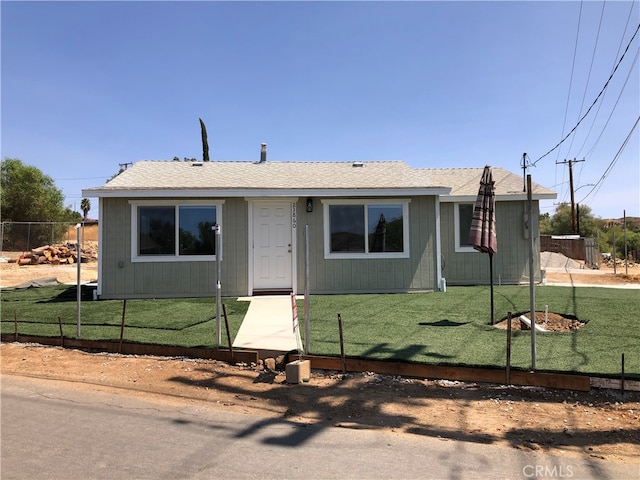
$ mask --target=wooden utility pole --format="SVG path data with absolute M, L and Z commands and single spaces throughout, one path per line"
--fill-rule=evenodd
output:
M 572 160 L 565 160 L 561 162 L 556 162 L 556 164 L 568 164 L 569 168 L 570 191 L 571 205 L 572 229 L 572 234 L 578 233 L 577 224 L 577 220 L 575 202 L 574 194 L 573 173 L 573 164 L 586 161 L 584 159 L 580 160 L 576 160 L 575 158 Z
M 521 168 L 523 169 L 523 192 L 526 192 L 527 188 L 526 179 L 526 170 L 528 166 L 526 160 L 527 153 L 525 151 L 522 156 Z

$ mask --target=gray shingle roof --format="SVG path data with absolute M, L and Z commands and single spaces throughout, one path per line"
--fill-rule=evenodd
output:
M 118 192 L 172 190 L 235 192 L 239 194 L 254 191 L 265 191 L 286 193 L 333 190 L 382 190 L 386 191 L 413 190 L 423 191 L 432 190 L 431 194 L 447 193 L 448 189 L 429 181 L 428 173 L 409 167 L 406 163 L 399 161 L 377 162 L 280 162 L 268 161 L 263 163 L 241 162 L 189 162 L 167 161 L 140 161 L 101 187 L 83 190 L 83 195 L 114 196 Z
M 261 163 L 230 161 L 219 162 L 139 161 L 103 186 L 83 190 L 83 196 L 94 197 L 110 196 L 119 197 L 187 195 L 247 196 L 256 195 L 338 195 L 343 194 L 359 195 L 397 195 L 401 194 L 444 195 L 443 200 L 449 192 L 453 196 L 476 196 L 483 168 L 457 168 L 415 169 L 401 161 L 339 162 L 285 162 L 269 161 Z M 501 168 L 494 168 L 497 196 L 522 194 L 522 178 Z M 553 196 L 547 198 L 555 198 L 555 192 L 535 184 L 534 193 Z
M 483 173 L 484 167 L 480 168 L 442 168 L 424 169 L 432 180 L 441 184 L 449 186 L 451 190 L 450 196 L 452 201 L 459 197 L 476 196 L 478 192 L 480 179 Z M 526 197 L 526 193 L 524 190 L 524 182 L 522 177 L 500 167 L 492 167 L 493 179 L 495 183 L 495 189 L 496 197 Z M 538 198 L 546 198 L 551 199 L 556 197 L 556 193 L 552 190 L 532 182 L 532 188 L 534 196 Z M 448 199 L 444 198 L 441 200 L 445 201 Z

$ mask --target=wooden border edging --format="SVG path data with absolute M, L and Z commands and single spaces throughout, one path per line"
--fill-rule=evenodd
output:
M 407 377 L 430 378 L 486 383 L 505 384 L 505 370 L 473 367 L 444 366 L 406 363 L 400 362 L 346 358 L 346 371 L 361 372 L 369 371 L 381 374 L 397 375 Z M 590 391 L 590 376 L 519 371 L 511 369 L 510 374 L 511 384 L 523 386 L 534 386 L 581 391 Z M 303 355 L 302 359 L 310 360 L 313 369 L 342 371 L 341 358 L 335 357 Z
M 352 358 L 346 358 L 346 370 L 352 372 L 370 372 L 407 377 L 441 379 L 484 383 L 505 384 L 505 369 L 417 364 L 395 361 L 371 360 Z M 216 360 L 233 364 L 238 363 L 259 364 L 259 352 L 251 350 L 227 350 L 204 347 L 185 347 L 123 342 L 120 354 L 197 358 Z M 540 372 L 532 372 L 510 369 L 511 385 L 532 386 L 580 391 L 589 391 L 591 387 L 607 389 L 621 389 L 621 379 L 602 378 L 583 375 Z M 103 341 L 81 340 L 68 338 L 19 335 L 17 341 L 13 333 L 1 334 L 0 341 L 8 343 L 34 343 L 44 345 L 117 353 L 120 347 L 120 341 Z M 292 358 L 306 360 L 310 360 L 312 369 L 342 371 L 342 362 L 339 357 L 304 355 L 300 356 L 296 353 L 287 353 L 286 364 Z M 624 386 L 627 391 L 640 391 L 640 381 L 625 379 Z
M 65 338 L 63 346 L 60 337 L 47 337 L 20 335 L 18 341 L 22 343 L 36 343 L 51 346 L 61 346 L 65 348 L 74 348 L 132 355 L 144 355 L 197 358 L 217 360 L 232 363 L 258 364 L 258 352 L 250 350 L 233 350 L 233 361 L 231 352 L 227 349 L 222 349 L 203 347 L 186 347 L 146 344 L 131 342 L 88 340 L 82 340 Z M 2 334 L 1 338 L 2 342 L 14 342 L 14 334 Z

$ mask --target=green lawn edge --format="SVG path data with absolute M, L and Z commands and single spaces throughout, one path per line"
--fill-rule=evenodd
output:
M 506 331 L 490 325 L 490 287 L 475 286 L 471 287 L 449 287 L 446 292 L 398 294 L 311 295 L 309 300 L 310 338 L 310 355 L 340 355 L 337 315 L 342 317 L 345 354 L 349 357 L 440 365 L 450 365 L 504 368 L 506 361 Z M 538 286 L 535 290 L 535 310 L 545 310 L 577 318 L 586 324 L 576 331 L 540 333 L 536 334 L 536 371 L 543 371 L 620 377 L 622 368 L 622 353 L 625 357 L 625 377 L 640 380 L 640 326 L 639 322 L 640 296 L 636 290 L 589 287 Z M 216 347 L 215 298 L 183 298 L 174 299 L 126 300 L 124 341 L 188 347 Z M 4 335 L 14 333 L 17 318 L 18 334 L 51 337 L 60 337 L 59 317 L 65 338 L 76 338 L 77 308 L 75 286 L 61 286 L 1 291 L 1 330 Z M 120 300 L 91 301 L 90 294 L 82 293 L 86 298 L 81 304 L 81 338 L 88 340 L 119 340 L 124 303 Z M 494 293 L 496 319 L 529 310 L 529 288 L 524 286 L 495 286 Z M 531 332 L 513 331 L 511 350 L 511 367 L 528 370 L 531 366 Z M 223 298 L 232 343 L 250 303 L 234 298 Z M 299 297 L 298 302 L 302 337 L 306 337 L 304 303 Z M 228 348 L 224 319 L 221 348 Z

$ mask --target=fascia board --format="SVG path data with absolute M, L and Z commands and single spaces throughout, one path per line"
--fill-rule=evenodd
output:
M 378 189 L 374 188 L 360 189 L 235 189 L 108 189 L 95 188 L 82 190 L 82 197 L 101 198 L 143 198 L 186 197 L 196 198 L 213 197 L 234 197 L 253 198 L 276 197 L 314 196 L 331 197 L 360 196 L 376 197 L 381 196 L 409 196 L 434 196 L 447 195 L 451 192 L 449 187 L 427 187 L 425 188 L 398 188 Z
M 477 195 L 459 195 L 455 196 L 440 196 L 440 202 L 445 203 L 475 202 L 477 198 Z M 496 201 L 527 201 L 527 193 L 519 193 L 521 194 L 503 195 L 496 195 Z M 552 200 L 557 198 L 557 193 L 540 193 L 532 195 L 532 200 Z

